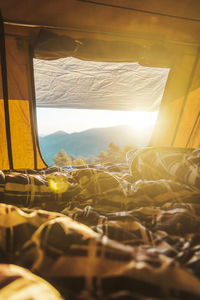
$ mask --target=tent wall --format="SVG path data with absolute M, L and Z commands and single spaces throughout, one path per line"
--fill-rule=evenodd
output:
M 37 139 L 34 120 L 34 94 L 32 88 L 32 66 L 30 62 L 31 53 L 30 48 L 30 40 L 25 36 L 19 36 L 13 35 L 9 32 L 5 36 L 6 61 L 7 65 L 7 79 L 8 101 L 8 115 L 5 114 L 5 105 L 3 93 L 1 84 L 0 93 L 1 98 L 0 103 L 1 108 L 0 129 L 1 140 L 0 147 L 1 158 L 0 163 L 0 169 L 7 169 L 14 168 L 12 169 L 25 168 L 39 168 L 46 167 L 37 148 Z M 10 138 L 11 136 L 10 154 L 8 149 L 9 139 L 9 131 L 6 135 L 6 127 L 5 118 L 8 117 L 10 128 Z
M 199 123 L 200 101 L 199 89 L 200 83 L 200 52 L 197 46 L 188 53 L 183 56 L 178 58 L 176 62 L 170 71 L 158 118 L 153 134 L 150 145 L 153 146 L 164 146 L 187 147 L 193 148 L 200 146 L 200 132 Z

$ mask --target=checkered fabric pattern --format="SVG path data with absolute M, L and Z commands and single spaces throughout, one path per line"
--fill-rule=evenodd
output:
M 115 205 L 118 210 L 122 201 L 121 201 L 125 196 L 125 192 L 123 186 L 120 182 L 117 177 L 110 173 L 103 170 L 93 168 L 75 169 L 69 171 L 65 171 L 57 168 L 49 168 L 49 169 L 37 172 L 33 170 L 28 170 L 24 172 L 18 170 L 10 172 L 0 172 L 0 201 L 8 204 L 14 204 L 18 206 L 30 208 L 36 207 L 48 210 L 56 211 L 60 211 L 67 206 L 74 206 L 78 204 L 84 206 L 91 202 L 96 206 L 100 205 L 108 210 L 114 207 Z M 61 190 L 56 191 L 51 185 L 51 182 L 58 184 Z M 62 190 L 65 184 L 67 188 Z M 100 204 L 99 199 L 101 199 L 102 204 Z
M 35 275 L 29 271 L 21 267 L 15 265 L 5 264 L 0 264 L 0 299 L 5 300 L 40 300 L 44 299 L 53 300 L 63 300 L 63 299 L 57 290 L 46 281 L 43 279 Z
M 21 209 L 15 206 L 1 203 L 0 206 L 0 254 L 1 262 L 13 262 L 15 254 L 19 251 L 25 242 L 30 239 L 35 230 L 42 224 L 47 221 L 61 215 L 61 214 L 53 212 L 50 213 L 44 210 L 33 210 Z
M 125 290 L 128 288 L 129 292 L 136 292 L 144 296 L 148 292 L 149 296 L 156 297 L 156 295 L 164 296 L 169 296 L 172 291 L 180 297 L 192 296 L 196 294 L 200 296 L 200 288 L 199 281 L 171 258 L 161 254 L 152 247 L 152 243 L 156 240 L 156 234 L 153 234 L 148 230 L 138 221 L 133 221 L 120 227 L 126 232 L 130 227 L 130 236 L 124 237 L 123 243 L 109 238 L 104 234 L 95 232 L 85 225 L 77 222 L 68 217 L 59 217 L 45 223 L 34 233 L 32 237 L 24 246 L 16 259 L 17 263 L 26 267 L 47 279 L 57 287 L 61 285 L 62 294 L 66 297 L 70 292 L 75 293 L 79 292 L 79 297 L 85 299 L 104 299 L 114 293 L 118 282 L 121 282 L 120 289 Z M 112 224 L 110 228 L 109 221 L 106 225 L 111 237 L 113 238 L 117 231 L 117 227 L 113 226 L 116 231 L 112 233 Z M 132 241 L 135 240 L 144 246 L 131 246 L 130 240 L 132 234 Z
M 169 150 L 168 148 L 153 148 L 147 147 L 145 148 L 140 148 L 135 151 L 131 151 L 127 153 L 127 159 L 129 163 L 131 173 L 135 180 L 140 179 L 148 180 L 169 179 L 175 180 L 185 184 L 190 185 L 194 187 L 200 188 L 200 147 L 194 150 L 186 149 L 179 149 L 173 148 Z
M 1 201 L 0 208 L 0 263 L 9 263 L 16 264 L 28 269 L 50 282 L 61 294 L 64 299 L 99 299 L 113 300 L 135 299 L 145 300 L 162 299 L 177 300 L 200 299 L 200 226 L 199 149 L 193 150 L 174 150 L 157 148 L 141 148 L 127 154 L 128 164 L 96 166 L 90 165 L 66 169 L 52 168 L 40 171 L 32 170 L 16 170 L 12 172 L 0 171 L 0 197 Z

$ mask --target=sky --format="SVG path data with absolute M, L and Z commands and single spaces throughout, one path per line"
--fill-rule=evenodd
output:
M 37 117 L 38 129 L 39 135 L 47 135 L 57 131 L 64 131 L 68 133 L 76 132 L 80 132 L 88 129 L 95 128 L 109 127 L 113 126 L 122 125 L 131 125 L 133 129 L 140 134 L 143 130 L 147 130 L 151 133 L 157 117 L 158 112 L 149 112 L 127 111 L 116 111 L 98 110 L 76 109 L 68 109 L 46 108 L 37 108 Z

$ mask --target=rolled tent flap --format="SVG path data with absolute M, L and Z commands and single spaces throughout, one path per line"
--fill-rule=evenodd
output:
M 52 60 L 69 56 L 73 56 L 73 55 L 78 49 L 81 45 L 81 42 L 72 38 L 68 36 L 62 35 L 58 35 L 55 33 L 51 31 L 43 29 L 42 28 L 39 32 L 34 44 L 34 57 L 37 58 L 48 60 Z
M 138 62 L 142 65 L 153 67 L 159 67 L 168 68 L 176 57 L 180 49 L 179 47 L 167 46 L 156 41 L 146 40 L 141 43 L 141 39 L 135 38 L 131 40 L 118 39 L 108 39 L 107 37 L 103 36 L 97 38 L 96 36 L 91 37 L 90 34 L 87 38 L 79 36 L 79 39 L 74 39 L 67 35 L 59 34 L 45 29 L 41 29 L 34 43 L 34 57 L 39 59 L 50 60 L 67 57 L 70 56 L 85 60 L 108 62 Z
M 154 68 L 141 66 L 137 63 L 123 62 L 118 63 L 108 62 L 85 61 L 71 57 L 50 61 L 34 60 L 34 73 L 37 103 L 37 107 L 50 107 L 80 109 L 121 110 L 127 110 L 154 111 L 159 109 L 160 104 L 168 75 L 169 69 L 163 68 Z
M 25 36 L 13 35 L 9 32 L 5 37 L 6 60 L 7 66 L 7 72 L 8 110 L 5 114 L 5 101 L 2 89 L 4 84 L 1 84 L 0 88 L 0 106 L 1 110 L 0 127 L 1 128 L 0 133 L 1 137 L 0 150 L 1 156 L 0 165 L 0 169 L 36 168 L 42 168 L 46 166 L 41 157 L 38 149 L 36 128 L 34 120 L 34 106 L 32 78 L 30 43 L 29 39 Z M 9 121 L 10 141 L 11 152 L 8 148 L 8 131 L 6 135 L 6 124 L 5 120 L 7 117 Z

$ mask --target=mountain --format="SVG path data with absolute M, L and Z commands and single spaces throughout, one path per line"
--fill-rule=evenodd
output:
M 148 144 L 149 138 L 149 131 L 139 135 L 133 130 L 131 126 L 125 126 L 119 126 L 103 128 L 95 128 L 80 132 L 76 132 L 69 134 L 65 132 L 61 131 L 56 132 L 46 136 L 39 136 L 40 149 L 44 159 L 49 165 L 53 165 L 53 161 L 54 157 L 60 150 L 64 150 L 68 155 L 72 155 L 77 158 L 79 157 L 83 157 L 87 158 L 92 155 L 96 156 L 102 151 L 106 150 L 110 142 L 112 142 L 118 146 L 123 147 L 126 145 L 140 146 L 144 146 Z

